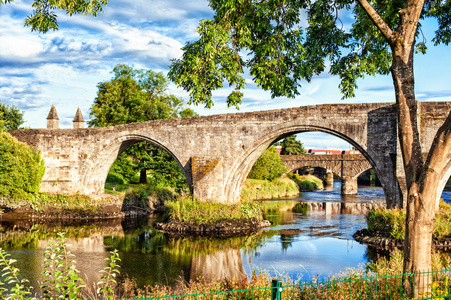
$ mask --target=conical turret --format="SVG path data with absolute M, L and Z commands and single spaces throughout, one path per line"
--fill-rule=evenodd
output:
M 47 128 L 50 129 L 58 129 L 59 127 L 59 118 L 55 107 L 53 103 L 52 106 L 47 118 Z
M 73 128 L 75 129 L 84 128 L 85 122 L 81 111 L 80 108 L 78 108 L 75 116 L 73 122 Z

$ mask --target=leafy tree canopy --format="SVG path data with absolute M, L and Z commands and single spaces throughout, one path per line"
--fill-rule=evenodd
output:
M 295 135 L 293 135 L 286 137 L 280 144 L 282 148 L 281 155 L 297 155 L 306 154 L 306 152 L 304 148 L 302 143 L 298 140 L 297 140 Z
M 194 111 L 188 108 L 184 107 L 183 99 L 167 93 L 168 82 L 164 75 L 150 70 L 136 70 L 126 65 L 120 64 L 113 69 L 113 78 L 109 81 L 102 82 L 97 85 L 98 89 L 97 96 L 91 108 L 90 116 L 89 127 L 103 127 L 138 122 L 161 119 L 193 116 L 197 115 Z
M 24 123 L 23 116 L 23 112 L 13 105 L 9 106 L 5 104 L 1 103 L 0 104 L 0 129 L 3 128 L 9 131 L 10 130 L 17 130 L 21 128 L 20 126 Z
M 228 106 L 239 106 L 243 95 L 241 91 L 246 85 L 244 72 L 249 72 L 256 84 L 266 90 L 270 90 L 273 97 L 285 96 L 293 97 L 299 94 L 301 80 L 311 81 L 312 77 L 326 71 L 341 78 L 341 82 L 339 87 L 345 98 L 354 96 L 358 80 L 366 75 L 389 74 L 392 61 L 392 48 L 395 44 L 395 40 L 387 42 L 387 34 L 383 33 L 367 14 L 371 9 L 362 8 L 372 5 L 374 12 L 381 16 L 378 20 L 394 33 L 400 22 L 400 16 L 406 13 L 406 3 L 420 1 L 379 1 L 323 0 L 319 1 L 279 0 L 253 1 L 241 0 L 210 0 L 210 5 L 215 12 L 214 20 L 201 20 L 198 29 L 200 37 L 197 41 L 187 42 L 183 49 L 184 53 L 181 59 L 174 60 L 168 76 L 181 87 L 190 92 L 190 103 L 202 104 L 210 108 L 213 104 L 212 91 L 223 87 L 224 83 L 236 88 L 227 98 Z M 439 23 L 433 39 L 434 44 L 448 44 L 451 40 L 451 0 L 426 0 L 421 18 L 434 17 Z M 424 39 L 418 30 L 414 32 L 418 41 L 415 45 L 417 52 L 425 53 L 426 49 Z M 345 26 L 340 18 L 348 13 L 353 21 L 352 26 Z M 389 39 L 396 39 L 399 35 L 395 35 Z
M 281 161 L 279 153 L 276 151 L 275 147 L 270 147 L 260 156 L 252 168 L 247 177 L 253 179 L 268 180 L 272 180 L 279 177 L 287 172 L 285 164 Z
M 191 109 L 185 107 L 183 99 L 167 93 L 168 81 L 161 73 L 157 73 L 151 70 L 137 70 L 126 65 L 119 64 L 113 70 L 114 77 L 109 81 L 99 83 L 97 95 L 91 109 L 89 127 L 102 127 L 161 119 L 196 116 L 197 114 Z M 179 166 L 167 152 L 146 142 L 140 142 L 129 148 L 121 154 L 113 165 L 110 171 L 128 181 L 132 181 L 138 169 L 141 170 L 140 183 L 147 183 L 147 170 L 153 170 L 152 177 L 154 186 L 158 182 L 167 186 L 180 186 L 186 184 L 186 180 Z
M 82 0 L 34 0 L 32 6 L 34 9 L 32 14 L 25 19 L 25 26 L 31 27 L 31 30 L 45 33 L 49 30 L 58 30 L 58 25 L 57 14 L 54 12 L 58 9 L 64 10 L 67 15 L 71 16 L 77 14 L 97 16 L 98 12 L 103 12 L 103 9 L 107 4 L 109 0 L 92 0 L 88 1 Z M 0 6 L 15 1 L 13 0 L 0 0 Z

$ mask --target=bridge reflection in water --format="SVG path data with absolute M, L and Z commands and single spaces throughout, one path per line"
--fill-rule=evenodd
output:
M 281 273 L 296 278 L 299 273 L 306 279 L 315 274 L 327 275 L 343 270 L 349 266 L 355 267 L 369 260 L 368 248 L 353 241 L 352 234 L 357 230 L 366 226 L 364 214 L 371 205 L 382 205 L 382 200 L 375 204 L 368 201 L 352 202 L 348 201 L 334 202 L 328 200 L 332 193 L 341 193 L 337 191 L 323 191 L 310 194 L 304 193 L 306 209 L 298 212 L 288 211 L 268 214 L 266 217 L 274 223 L 272 227 L 249 236 L 226 238 L 191 237 L 171 238 L 153 229 L 152 225 L 159 217 L 136 220 L 113 221 L 88 224 L 44 224 L 1 222 L 0 247 L 7 249 L 18 262 L 17 266 L 37 287 L 41 276 L 43 261 L 42 254 L 50 236 L 59 231 L 66 231 L 71 250 L 76 256 L 77 266 L 89 286 L 98 280 L 100 275 L 98 271 L 108 264 L 105 260 L 111 250 L 118 249 L 122 261 L 119 281 L 129 278 L 134 279 L 139 287 L 157 283 L 179 286 L 202 275 L 205 279 L 220 278 L 229 278 L 241 275 L 250 275 L 253 268 L 267 270 L 274 275 Z M 312 201 L 313 194 L 323 201 Z M 348 199 L 355 199 L 362 196 L 354 196 Z

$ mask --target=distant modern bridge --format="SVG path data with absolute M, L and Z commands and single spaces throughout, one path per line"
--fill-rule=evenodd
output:
M 348 142 L 365 157 L 374 169 L 383 187 L 388 207 L 403 206 L 406 193 L 402 164 L 398 142 L 395 104 L 391 103 L 318 105 L 276 110 L 150 121 L 102 128 L 81 128 L 84 123 L 79 112 L 74 120 L 74 129 L 58 129 L 56 110 L 48 116 L 48 129 L 29 129 L 10 132 L 16 137 L 40 151 L 47 167 L 40 190 L 51 193 L 84 194 L 103 194 L 107 174 L 111 166 L 119 154 L 127 148 L 140 141 L 147 141 L 164 149 L 177 161 L 183 171 L 194 197 L 201 199 L 229 203 L 239 202 L 243 184 L 251 168 L 259 156 L 274 142 L 290 135 L 303 132 L 316 131 L 332 134 Z M 451 107 L 451 102 L 420 102 L 418 109 L 422 148 L 424 153 L 428 152 L 436 131 L 443 123 Z M 441 177 L 441 189 L 437 194 L 438 198 L 451 172 L 451 162 L 447 161 L 447 166 Z
M 347 195 L 357 194 L 358 185 L 357 184 L 357 177 L 366 171 L 372 168 L 372 166 L 364 156 L 360 154 L 335 154 L 313 155 L 308 154 L 304 155 L 281 155 L 281 159 L 286 165 L 289 171 L 294 171 L 306 167 L 320 167 L 326 169 L 327 180 L 328 184 L 333 183 L 333 178 L 334 174 L 340 177 L 342 182 L 341 189 L 342 194 Z

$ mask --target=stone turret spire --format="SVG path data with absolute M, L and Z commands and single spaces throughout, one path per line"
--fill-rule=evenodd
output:
M 47 128 L 50 129 L 58 129 L 59 127 L 59 118 L 54 104 L 52 104 L 52 106 L 47 118 Z
M 85 122 L 81 111 L 80 108 L 78 108 L 75 116 L 73 122 L 73 128 L 75 129 L 84 128 Z

